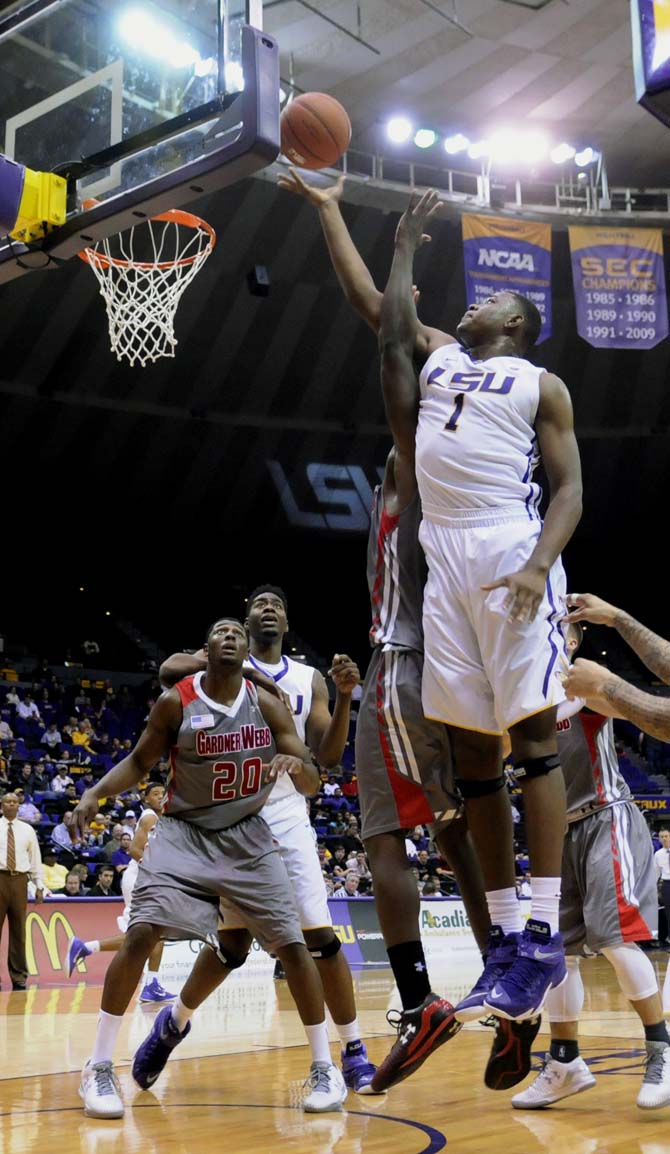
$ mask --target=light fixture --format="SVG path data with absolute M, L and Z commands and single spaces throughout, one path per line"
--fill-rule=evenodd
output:
M 177 69 L 193 68 L 201 63 L 201 58 L 196 49 L 186 41 L 181 41 L 166 27 L 154 19 L 151 14 L 140 9 L 128 9 L 121 15 L 118 25 L 119 33 L 126 42 L 142 53 L 164 61 Z
M 488 140 L 482 139 L 471 144 L 468 148 L 468 156 L 472 159 L 477 159 L 490 154 L 490 144 Z
M 497 164 L 536 164 L 545 157 L 548 150 L 548 143 L 544 135 L 538 132 L 521 132 L 510 129 L 503 129 L 495 133 L 490 140 L 490 155 Z
M 578 167 L 585 167 L 594 162 L 597 158 L 597 152 L 590 146 L 576 153 L 574 157 L 575 163 Z
M 431 147 L 435 142 L 437 138 L 437 134 L 432 129 L 419 129 L 414 136 L 414 144 L 418 147 L 423 149 Z
M 553 163 L 558 164 L 562 164 L 574 158 L 576 151 L 573 146 L 563 142 L 551 150 L 550 157 Z
M 386 124 L 386 132 L 389 139 L 394 143 L 400 144 L 406 142 L 411 135 L 413 126 L 407 118 L 403 117 L 394 117 Z
M 444 149 L 449 155 L 454 155 L 467 149 L 470 143 L 469 139 L 464 134 L 456 134 L 446 138 L 444 142 Z

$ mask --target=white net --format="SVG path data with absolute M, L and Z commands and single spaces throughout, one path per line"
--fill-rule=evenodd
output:
M 118 360 L 143 366 L 162 357 L 174 357 L 177 343 L 174 333 L 174 318 L 181 297 L 208 257 L 215 244 L 215 235 L 212 229 L 197 217 L 177 210 L 172 210 L 132 227 L 128 232 L 100 241 L 82 254 L 94 271 L 106 305 L 111 348 Z

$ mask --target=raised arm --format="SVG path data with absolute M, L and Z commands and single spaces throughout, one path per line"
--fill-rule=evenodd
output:
M 485 591 L 506 585 L 510 592 L 505 604 L 511 621 L 533 621 L 543 598 L 549 570 L 570 539 L 581 517 L 582 507 L 581 464 L 574 429 L 572 405 L 567 388 L 557 376 L 545 372 L 540 379 L 540 396 L 535 425 L 539 447 L 549 484 L 550 498 L 542 529 L 532 554 L 523 569 L 482 587 Z
M 99 808 L 100 799 L 115 796 L 128 790 L 139 783 L 160 759 L 166 755 L 173 744 L 182 720 L 182 706 L 177 690 L 171 690 L 158 699 L 152 708 L 145 727 L 132 752 L 108 772 L 92 787 L 85 791 L 73 812 L 75 826 L 82 833 Z
M 193 653 L 181 652 L 173 654 L 162 663 L 159 670 L 159 678 L 161 686 L 168 689 L 174 686 L 177 682 L 206 668 L 207 662 L 207 656 L 203 648 Z
M 339 203 L 346 177 L 341 176 L 335 185 L 325 188 L 308 184 L 295 169 L 290 169 L 290 176 L 279 176 L 279 186 L 301 196 L 318 209 L 320 222 L 334 269 L 346 299 L 375 333 L 379 333 L 381 313 L 382 294 L 377 288 L 369 270 L 353 242 L 341 213 Z M 447 334 L 418 322 L 414 355 L 421 361 L 425 360 L 435 349 L 452 340 Z
M 579 622 L 583 621 L 613 627 L 630 646 L 647 668 L 666 684 L 670 684 L 670 643 L 654 633 L 635 619 L 631 615 L 591 594 L 571 594 L 567 600 L 571 610 L 566 620 L 572 622 Z
M 604 709 L 597 710 L 630 721 L 649 735 L 665 742 L 670 741 L 670 699 L 657 697 L 638 689 L 597 663 L 583 659 L 576 659 L 563 683 L 568 697 L 584 697 L 591 703 L 604 702 Z
M 360 674 L 357 666 L 346 654 L 335 654 L 329 674 L 337 687 L 334 709 L 331 716 L 327 685 L 322 675 L 315 669 L 312 685 L 312 703 L 306 726 L 306 739 L 319 765 L 329 770 L 340 763 L 349 734 L 351 695 L 355 686 L 360 683 Z

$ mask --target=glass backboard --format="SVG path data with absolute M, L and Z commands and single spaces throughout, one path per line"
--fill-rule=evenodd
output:
M 68 178 L 68 222 L 36 247 L 40 255 L 27 256 L 28 266 L 43 267 L 48 252 L 55 258 L 69 258 L 89 241 L 121 230 L 144 215 L 184 206 L 202 194 L 230 183 L 271 162 L 279 151 L 279 68 L 276 42 L 259 28 L 262 5 L 252 0 L 154 0 L 34 0 L 10 5 L 0 16 L 0 152 L 35 171 L 57 171 Z M 20 274 L 26 261 L 12 262 L 12 245 L 0 242 L 0 281 Z M 2 267 L 13 262 L 15 272 Z

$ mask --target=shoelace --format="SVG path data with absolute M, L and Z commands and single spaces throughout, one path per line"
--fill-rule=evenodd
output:
M 550 1060 L 545 1060 L 533 1088 L 544 1084 L 551 1085 L 553 1082 L 558 1080 L 558 1074 L 556 1070 L 551 1067 Z
M 399 1034 L 404 1024 L 403 1019 L 404 1015 L 402 1011 L 394 1010 L 389 1010 L 386 1015 L 386 1019 L 389 1025 Z
M 532 959 L 525 958 L 521 956 L 514 960 L 512 975 L 514 982 L 523 989 L 531 991 L 546 981 L 546 972 L 543 965 Z M 508 969 L 505 973 L 510 974 Z
M 315 1090 L 327 1092 L 330 1088 L 329 1070 L 318 1067 L 314 1067 L 311 1071 L 304 1085 L 311 1090 Z
M 95 1084 L 98 1095 L 109 1095 L 117 1093 L 116 1081 L 111 1066 L 107 1064 L 95 1066 Z
M 668 1051 L 668 1049 L 651 1052 L 648 1056 L 643 1082 L 649 1084 L 659 1084 L 663 1081 L 665 1061 L 665 1056 Z

